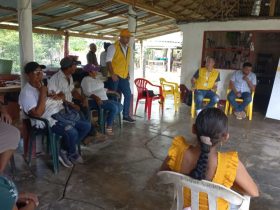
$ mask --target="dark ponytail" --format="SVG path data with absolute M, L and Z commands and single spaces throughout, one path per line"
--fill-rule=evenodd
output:
M 209 108 L 201 111 L 197 117 L 195 124 L 196 132 L 199 143 L 201 147 L 201 153 L 198 160 L 195 168 L 191 171 L 190 176 L 195 179 L 201 180 L 206 178 L 206 173 L 208 162 L 208 157 L 211 147 L 217 145 L 221 140 L 222 135 L 228 132 L 228 120 L 224 112 L 219 109 L 215 108 Z

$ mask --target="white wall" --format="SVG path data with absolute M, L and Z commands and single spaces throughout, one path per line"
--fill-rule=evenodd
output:
M 236 21 L 214 22 L 209 22 L 191 23 L 180 25 L 180 27 L 183 32 L 183 47 L 181 79 L 181 84 L 186 84 L 189 89 L 190 83 L 191 78 L 195 72 L 201 65 L 203 42 L 204 31 L 229 31 L 262 30 L 280 30 L 280 20 L 274 19 L 269 20 L 256 20 Z M 223 100 L 225 97 L 225 92 L 228 85 L 230 76 L 233 71 L 225 70 L 220 70 L 221 77 L 221 81 L 218 88 L 218 92 Z

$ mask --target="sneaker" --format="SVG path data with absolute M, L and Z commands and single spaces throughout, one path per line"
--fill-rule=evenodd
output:
M 110 136 L 113 136 L 114 134 L 114 133 L 112 128 L 106 128 L 106 134 Z
M 241 120 L 243 119 L 241 115 L 241 112 L 234 112 L 234 114 L 236 117 L 236 119 Z
M 59 160 L 62 165 L 68 168 L 74 167 L 73 166 L 72 162 L 68 159 L 67 154 L 67 152 L 63 150 L 61 150 L 59 154 Z
M 241 113 L 240 111 L 240 117 L 241 115 L 242 119 L 245 119 L 246 118 L 246 114 L 243 110 Z
M 83 158 L 78 154 L 77 154 L 70 156 L 70 159 L 73 164 L 83 164 L 84 162 Z
M 87 146 L 93 142 L 94 137 L 92 136 L 87 136 L 82 142 L 84 146 Z
M 93 138 L 93 143 L 96 143 L 94 144 L 99 143 L 105 142 L 108 138 L 107 136 L 101 133 L 97 132 L 96 133 L 94 137 L 93 136 L 94 140 Z
M 125 117 L 123 117 L 123 121 L 130 123 L 134 123 L 136 121 L 134 119 L 129 116 Z

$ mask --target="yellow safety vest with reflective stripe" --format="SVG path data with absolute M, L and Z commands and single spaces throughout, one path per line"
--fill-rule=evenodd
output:
M 204 67 L 199 69 L 199 76 L 196 80 L 195 84 L 195 88 L 199 90 L 211 90 L 214 86 L 219 75 L 219 71 L 218 71 L 215 69 L 214 69 L 210 72 Z
M 112 61 L 112 65 L 114 73 L 120 77 L 126 79 L 128 76 L 129 71 L 130 55 L 130 47 L 127 48 L 126 57 L 125 55 L 123 51 L 122 52 L 121 44 L 118 40 L 114 45 L 115 45 L 115 53 Z

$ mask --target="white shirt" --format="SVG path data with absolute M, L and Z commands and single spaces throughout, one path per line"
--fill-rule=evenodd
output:
M 70 84 L 68 81 L 65 74 L 64 74 L 62 70 L 59 70 L 58 72 L 51 77 L 48 83 L 48 89 L 50 92 L 55 91 L 53 92 L 57 93 L 61 92 L 64 93 L 65 97 L 68 102 L 72 102 L 72 92 L 74 89 L 74 84 L 72 76 L 70 74 L 69 78 Z
M 29 113 L 32 109 L 37 107 L 39 100 L 39 91 L 28 83 L 27 83 L 21 91 L 19 97 L 19 103 L 21 107 L 25 113 Z M 54 100 L 50 98 L 47 98 L 45 110 L 41 118 L 44 118 L 48 120 L 51 127 L 57 122 L 56 120 L 51 117 L 53 114 L 57 113 L 64 108 L 63 105 L 63 101 L 61 100 Z M 40 121 L 31 119 L 31 123 L 33 127 L 34 125 L 38 128 L 44 128 L 44 123 Z
M 106 59 L 107 53 L 108 52 L 104 51 L 100 54 L 100 64 L 102 67 L 106 67 Z
M 95 79 L 89 76 L 85 77 L 84 77 L 81 83 L 81 86 L 84 94 L 88 97 L 89 97 L 93 94 L 97 96 L 102 100 L 108 100 L 107 93 L 106 94 L 107 90 L 108 89 L 104 88 L 104 82 L 99 79 Z
M 113 44 L 109 46 L 107 50 L 106 62 L 112 62 L 116 49 L 115 50 L 115 45 Z M 120 42 L 121 48 L 126 58 L 128 47 L 129 46 L 123 46 Z

